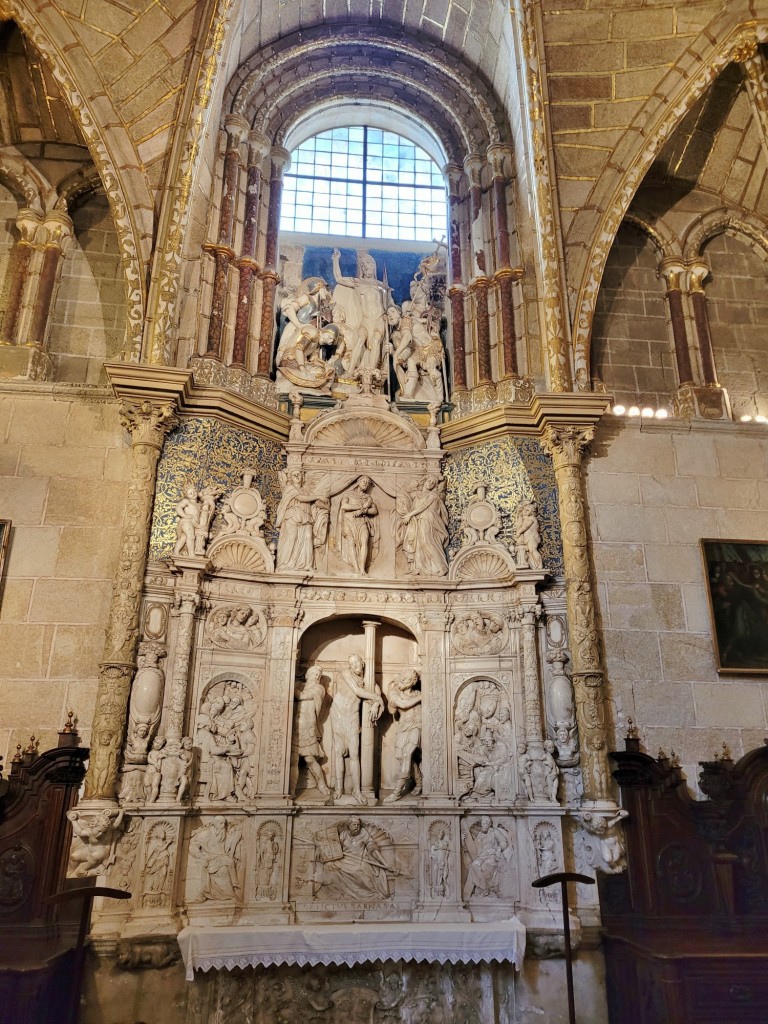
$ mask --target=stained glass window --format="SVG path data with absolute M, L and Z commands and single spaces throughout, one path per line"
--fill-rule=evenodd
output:
M 446 232 L 446 192 L 440 169 L 424 150 L 399 135 L 380 129 L 361 126 L 331 129 L 312 137 L 293 150 L 291 168 L 284 177 L 281 218 L 281 230 L 372 238 L 428 241 L 443 237 Z

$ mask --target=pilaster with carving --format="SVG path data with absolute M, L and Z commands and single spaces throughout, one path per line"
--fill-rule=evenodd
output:
M 208 565 L 206 558 L 184 558 L 176 557 L 173 562 L 180 574 L 176 584 L 174 613 L 177 619 L 175 648 L 169 705 L 165 732 L 168 739 L 180 740 L 183 735 L 184 719 L 189 681 L 189 670 L 193 641 L 195 616 L 201 604 L 200 586 Z
M 172 406 L 146 400 L 139 403 L 123 403 L 121 410 L 121 424 L 131 433 L 132 445 L 131 476 L 126 505 L 120 549 L 107 625 L 103 660 L 100 666 L 96 705 L 93 722 L 91 756 L 85 783 L 85 799 L 110 800 L 114 798 L 119 755 L 124 736 L 131 677 L 135 668 L 135 655 L 138 638 L 142 586 L 145 572 L 158 461 L 165 437 L 178 423 Z
M 552 456 L 558 489 L 566 583 L 566 597 L 572 650 L 573 676 L 578 724 L 581 743 L 581 755 L 585 798 L 592 800 L 609 800 L 606 723 L 604 701 L 604 675 L 597 631 L 592 573 L 588 548 L 582 468 L 583 454 L 594 436 L 594 427 L 562 426 L 547 424 L 542 437 L 543 448 Z

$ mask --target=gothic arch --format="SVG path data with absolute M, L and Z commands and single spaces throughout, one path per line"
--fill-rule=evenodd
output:
M 672 231 L 662 218 L 658 218 L 639 208 L 635 208 L 624 217 L 623 221 L 634 226 L 649 238 L 661 260 L 668 259 L 683 259 L 683 247 L 676 233 Z
M 652 98 L 638 113 L 613 154 L 609 165 L 597 180 L 582 212 L 576 216 L 570 232 L 593 238 L 583 270 L 575 307 L 573 339 L 575 369 L 589 381 L 589 346 L 595 304 L 606 260 L 616 233 L 634 195 L 657 154 L 685 115 L 728 63 L 735 59 L 740 49 L 757 38 L 759 43 L 768 38 L 768 21 L 758 13 L 756 0 L 733 0 L 687 48 L 684 63 L 669 70 L 657 87 Z M 598 223 L 599 210 L 605 211 Z

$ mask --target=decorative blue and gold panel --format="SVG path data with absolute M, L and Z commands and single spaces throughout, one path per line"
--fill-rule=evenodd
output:
M 447 483 L 446 502 L 449 514 L 450 548 L 457 551 L 461 541 L 461 516 L 479 484 L 486 484 L 487 497 L 500 511 L 502 518 L 502 531 L 498 539 L 507 544 L 514 544 L 513 526 L 516 509 L 522 499 L 531 499 L 536 502 L 542 537 L 542 555 L 547 572 L 555 576 L 563 575 L 563 560 L 556 485 L 552 461 L 535 438 L 501 438 L 449 454 L 445 459 L 444 472 Z
M 272 539 L 271 530 L 280 496 L 279 470 L 286 465 L 282 444 L 210 419 L 185 420 L 166 440 L 159 467 L 150 546 L 150 557 L 156 559 L 171 555 L 176 537 L 176 517 L 175 508 L 185 485 L 190 484 L 200 489 L 205 486 L 217 487 L 224 493 L 231 491 L 241 480 L 244 471 L 254 471 L 254 485 L 259 489 L 267 508 L 267 522 L 265 536 L 268 542 Z

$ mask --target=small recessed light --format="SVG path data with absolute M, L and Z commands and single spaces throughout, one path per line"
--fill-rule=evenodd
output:
M 640 410 L 638 406 L 633 406 L 628 409 L 627 415 L 631 417 L 635 417 L 640 416 Z

